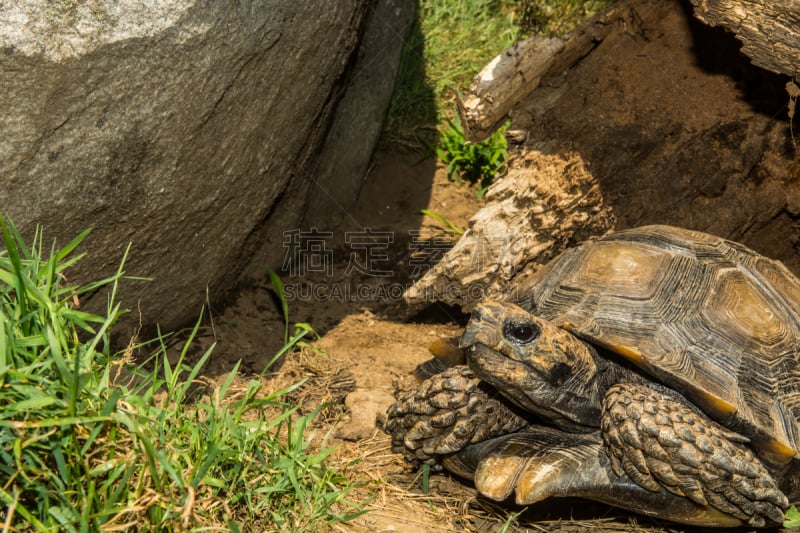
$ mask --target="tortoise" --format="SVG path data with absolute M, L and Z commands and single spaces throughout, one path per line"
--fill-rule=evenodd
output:
M 429 377 L 416 389 L 400 394 L 387 412 L 384 429 L 392 435 L 393 448 L 412 462 L 433 464 L 474 480 L 478 492 L 500 501 L 514 493 L 518 504 L 529 504 L 554 496 L 574 496 L 595 500 L 651 516 L 686 524 L 722 527 L 746 524 L 757 527 L 780 523 L 789 504 L 800 500 L 800 281 L 780 263 L 764 257 L 738 243 L 696 231 L 667 226 L 646 226 L 618 232 L 571 248 L 546 265 L 505 301 L 486 301 L 475 307 L 448 368 Z

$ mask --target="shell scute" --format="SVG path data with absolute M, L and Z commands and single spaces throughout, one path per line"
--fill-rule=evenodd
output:
M 742 245 L 699 232 L 664 226 L 647 226 L 613 234 L 566 251 L 532 279 L 519 303 L 543 318 L 559 324 L 575 334 L 634 363 L 654 379 L 684 394 L 698 407 L 730 429 L 751 439 L 755 448 L 777 456 L 777 462 L 800 454 L 800 282 L 780 263 L 767 259 Z

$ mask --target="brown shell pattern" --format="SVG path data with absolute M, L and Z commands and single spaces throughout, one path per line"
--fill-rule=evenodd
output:
M 665 226 L 648 226 L 616 233 L 566 251 L 538 273 L 531 286 L 521 289 L 519 303 L 524 307 L 587 340 L 608 349 L 635 363 L 653 378 L 681 392 L 720 423 L 750 438 L 756 448 L 780 463 L 800 453 L 800 354 L 800 281 L 779 262 L 770 260 L 739 244 L 698 232 Z

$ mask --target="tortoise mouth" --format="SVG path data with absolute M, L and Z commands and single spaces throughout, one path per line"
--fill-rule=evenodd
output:
M 508 357 L 503 353 L 478 342 L 464 348 L 468 365 L 477 377 L 491 385 L 506 398 L 516 406 L 539 417 L 544 422 L 571 432 L 587 432 L 596 430 L 599 423 L 599 411 L 588 406 L 587 402 L 567 388 L 553 385 L 548 379 L 546 373 L 536 367 Z
M 555 413 L 546 408 L 546 380 L 532 367 L 522 362 L 514 360 L 488 346 L 481 343 L 475 343 L 465 348 L 467 363 L 474 373 L 482 380 L 490 384 L 517 406 L 528 411 L 536 413 L 548 418 L 552 417 Z
M 523 379 L 531 373 L 533 369 L 528 369 L 524 363 L 510 359 L 500 352 L 482 343 L 478 342 L 464 348 L 468 365 L 482 379 L 496 386 L 503 387 L 510 386 L 514 387 L 521 383 Z

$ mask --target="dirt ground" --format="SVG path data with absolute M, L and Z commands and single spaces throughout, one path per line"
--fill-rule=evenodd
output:
M 659 0 L 624 0 L 631 6 L 628 13 L 593 51 L 566 72 L 551 75 L 512 112 L 513 126 L 529 132 L 527 144 L 549 154 L 572 150 L 579 153 L 617 216 L 617 230 L 656 222 L 701 230 L 740 242 L 765 255 L 782 261 L 790 269 L 800 274 L 800 227 L 796 199 L 800 193 L 800 153 L 797 149 L 798 114 L 790 128 L 788 109 L 787 78 L 754 67 L 734 36 L 718 27 L 707 27 L 692 16 L 690 3 Z

